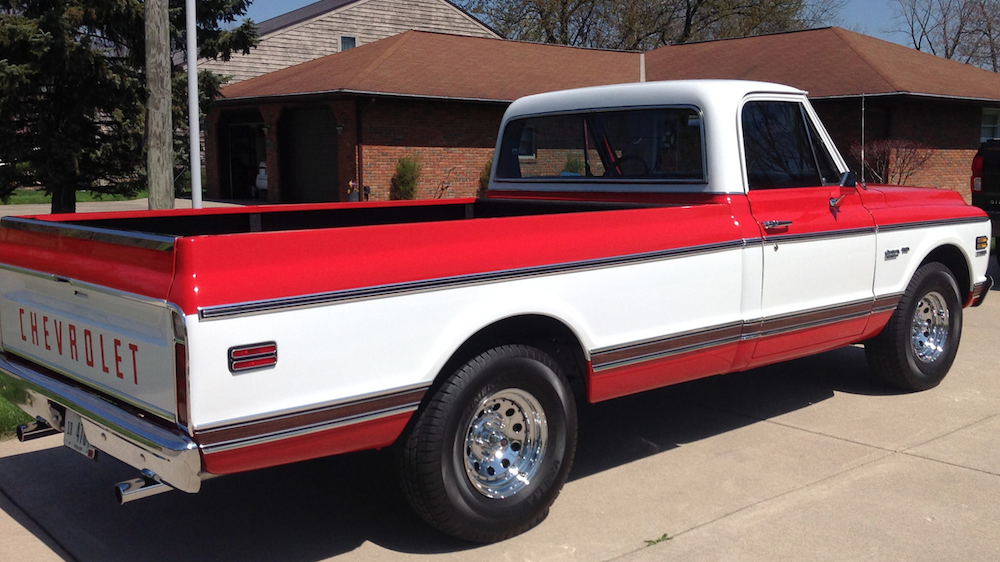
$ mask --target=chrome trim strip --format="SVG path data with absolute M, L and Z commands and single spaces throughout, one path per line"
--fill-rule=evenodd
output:
M 743 321 L 723 325 L 684 333 L 595 350 L 591 351 L 592 368 L 595 373 L 609 369 L 668 357 L 684 353 L 740 341 L 743 328 Z
M 318 415 L 346 407 L 356 407 L 376 401 L 399 398 L 409 394 L 424 393 L 430 388 L 430 383 L 422 383 L 413 385 L 323 403 L 319 403 L 288 410 L 268 413 L 264 416 L 250 416 L 222 421 L 198 426 L 195 430 L 200 437 L 199 443 L 206 444 L 205 436 L 219 433 L 236 428 L 244 428 L 262 424 L 271 423 L 314 415 Z M 255 435 L 253 431 L 247 431 L 247 435 Z M 327 415 L 327 419 L 332 418 L 332 415 Z
M 903 292 L 876 297 L 873 306 L 872 313 L 878 313 L 895 310 L 904 294 Z
M 271 433 L 252 438 L 243 439 L 203 446 L 202 450 L 206 455 L 271 443 L 285 439 L 302 436 L 365 422 L 372 421 L 399 414 L 414 412 L 419 408 L 419 402 L 405 407 L 396 408 L 359 416 L 315 424 L 297 429 Z
M 770 243 L 787 243 L 805 241 L 846 238 L 867 235 L 872 235 L 876 233 L 876 227 L 865 227 L 861 228 L 842 230 L 835 230 L 818 232 L 795 234 L 787 234 L 769 235 L 765 234 L 765 242 Z
M 976 224 L 989 221 L 989 217 L 964 217 L 962 218 L 942 219 L 904 223 L 877 226 L 877 232 L 889 232 L 899 230 L 904 230 L 929 227 L 966 224 Z
M 864 300 L 788 314 L 769 318 L 765 318 L 760 328 L 760 337 L 766 337 L 788 333 L 870 315 L 874 299 L 864 299 Z
M 595 374 L 608 370 L 671 357 L 677 355 L 762 337 L 769 337 L 853 319 L 869 316 L 877 299 L 866 299 L 858 301 L 770 318 L 761 318 L 741 321 L 655 338 L 591 350 L 592 369 Z M 894 298 L 893 309 L 898 301 L 896 297 L 882 297 L 887 302 Z
M 44 420 L 52 427 L 63 428 L 62 414 L 50 405 L 55 403 L 82 416 L 87 437 L 92 446 L 138 469 L 150 469 L 171 486 L 190 493 L 199 491 L 201 483 L 201 459 L 196 444 L 189 438 L 137 417 L 85 391 L 55 380 L 26 366 L 12 363 L 4 356 L 0 356 L 0 388 L 3 396 L 33 417 Z
M 12 217 L 8 216 L 0 218 L 0 227 L 34 233 L 45 234 L 142 248 L 160 251 L 172 251 L 176 237 L 132 231 L 127 231 L 85 226 L 71 223 L 46 221 L 22 217 Z
M 726 242 L 636 254 L 513 269 L 374 286 L 298 296 L 205 307 L 198 309 L 200 320 L 212 320 L 259 314 L 281 310 L 307 308 L 346 302 L 354 302 L 465 287 L 535 277 L 592 270 L 673 259 L 743 248 L 747 245 L 747 241 L 741 239 Z
M 375 420 L 394 415 L 416 411 L 430 385 L 422 385 L 417 387 L 342 402 L 301 412 L 248 422 L 227 425 L 210 430 L 196 432 L 196 438 L 205 454 L 209 454 L 268 443 L 284 439 Z

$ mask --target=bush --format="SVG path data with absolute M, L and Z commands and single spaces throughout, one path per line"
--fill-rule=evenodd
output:
M 485 197 L 487 193 L 493 164 L 493 157 L 491 156 L 486 162 L 479 178 L 479 186 L 476 195 L 478 197 Z
M 575 175 L 583 175 L 584 169 L 584 163 L 579 157 L 574 154 L 567 155 L 567 159 L 563 171 L 563 172 Z
M 417 187 L 420 173 L 422 166 L 418 157 L 414 156 L 412 157 L 401 157 L 397 162 L 394 175 L 391 180 L 390 198 L 394 200 L 411 200 L 416 198 Z

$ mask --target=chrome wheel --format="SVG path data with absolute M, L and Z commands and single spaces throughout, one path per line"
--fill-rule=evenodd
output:
M 915 357 L 925 363 L 931 363 L 937 360 L 945 351 L 945 346 L 949 332 L 950 315 L 948 306 L 944 296 L 935 290 L 924 295 L 917 304 L 912 321 L 911 344 Z
M 528 486 L 541 468 L 548 434 L 546 416 L 537 399 L 531 394 L 523 390 L 510 388 L 498 391 L 481 400 L 467 424 L 465 443 L 465 468 L 467 477 L 475 489 L 486 497 L 500 499 L 513 496 Z

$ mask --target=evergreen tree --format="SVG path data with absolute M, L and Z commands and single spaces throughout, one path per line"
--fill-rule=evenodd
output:
M 138 0 L 0 0 L 0 196 L 5 202 L 16 187 L 37 186 L 52 195 L 52 212 L 74 212 L 76 191 L 84 190 L 107 194 L 133 194 L 145 186 L 143 143 L 145 117 L 144 40 L 143 3 Z M 244 14 L 250 0 L 199 0 L 197 9 L 199 56 L 228 59 L 233 52 L 248 52 L 257 42 L 256 26 L 249 20 L 232 29 L 222 28 Z M 171 0 L 172 50 L 181 54 L 185 46 L 183 0 Z M 186 129 L 186 88 L 174 83 L 175 129 Z M 206 72 L 199 84 L 203 100 L 214 98 L 222 81 Z M 187 148 L 178 152 L 179 165 L 186 165 Z M 184 57 L 176 56 L 174 75 L 184 75 L 176 63 Z M 175 146 L 186 145 L 184 138 L 175 139 Z

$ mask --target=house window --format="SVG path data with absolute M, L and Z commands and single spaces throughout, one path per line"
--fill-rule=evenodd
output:
M 342 52 L 356 47 L 356 38 L 349 36 L 341 36 L 340 47 L 340 51 Z
M 983 113 L 981 136 L 981 141 L 984 141 L 988 139 L 1000 138 L 1000 108 L 984 108 Z
M 537 155 L 535 131 L 533 127 L 528 126 L 523 129 L 517 152 L 519 159 L 535 159 Z

